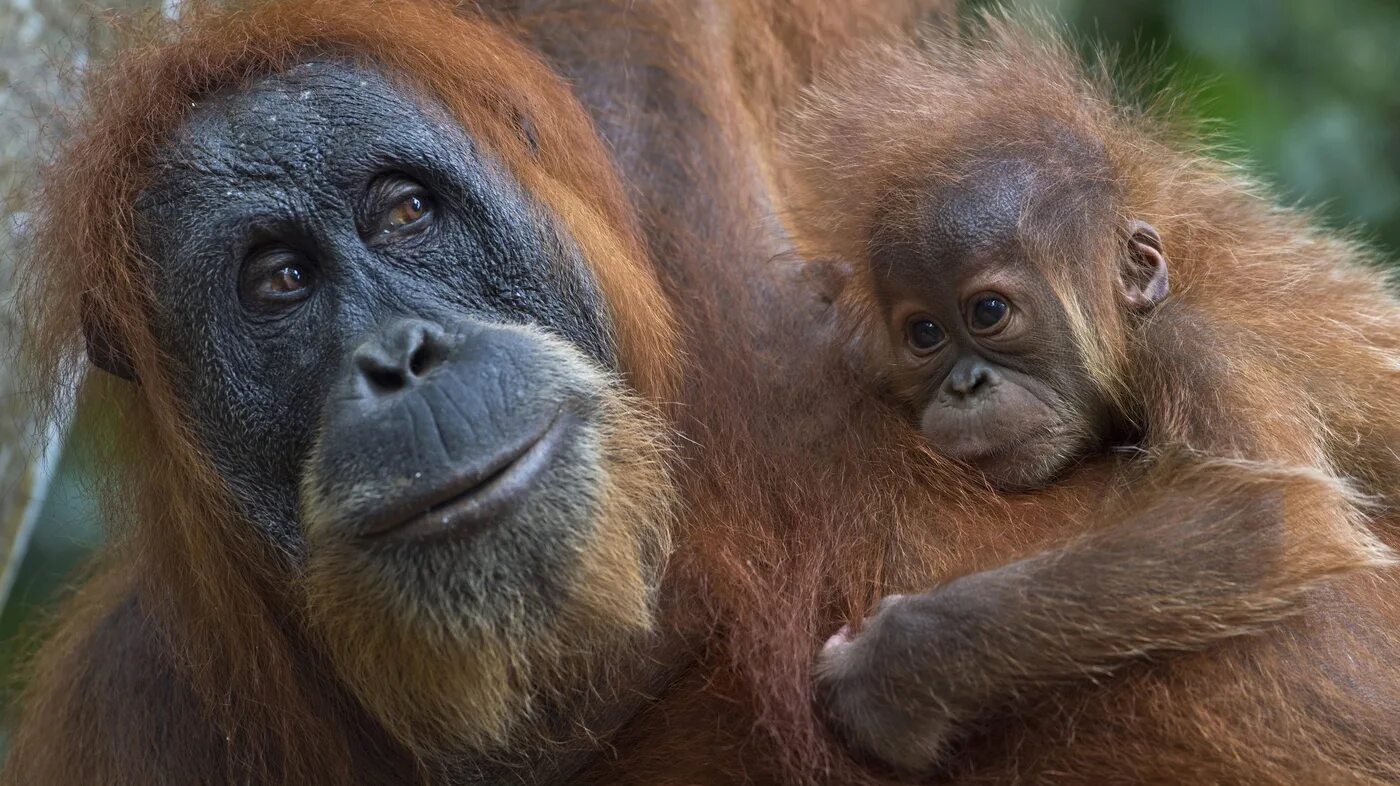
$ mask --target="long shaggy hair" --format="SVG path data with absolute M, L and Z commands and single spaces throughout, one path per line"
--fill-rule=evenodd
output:
M 1108 272 L 1072 268 L 1068 255 L 1107 260 L 1106 248 L 1044 248 L 1052 284 L 1070 309 L 1072 332 L 1090 374 L 1130 417 L 1146 419 L 1145 462 L 1164 446 L 1199 448 L 1225 461 L 1219 494 L 1237 477 L 1338 504 L 1342 517 L 1299 515 L 1277 570 L 1253 598 L 1280 617 L 1295 613 L 1318 585 L 1336 576 L 1389 565 L 1396 540 L 1387 524 L 1397 480 L 1393 449 L 1400 410 L 1396 357 L 1400 310 L 1369 250 L 1299 211 L 1277 207 L 1267 189 L 1226 163 L 1210 158 L 1193 130 L 1165 116 L 1171 102 L 1139 108 L 1120 100 L 1108 72 L 1090 73 L 1055 31 L 991 16 L 964 29 L 930 29 L 918 46 L 877 45 L 854 53 L 816 85 L 789 122 L 785 139 L 786 217 L 804 259 L 847 261 L 856 273 L 827 296 L 857 327 L 832 332 L 835 360 L 768 411 L 790 413 L 790 427 L 810 433 L 806 451 L 775 455 L 748 483 L 771 490 L 748 531 L 716 533 L 684 552 L 710 599 L 732 678 L 753 706 L 792 782 L 861 782 L 882 777 L 850 765 L 828 738 L 812 693 L 815 648 L 844 620 L 855 624 L 886 593 L 924 590 L 960 575 L 1002 565 L 1112 523 L 1139 494 L 1169 493 L 1172 485 L 1115 486 L 1113 461 L 1086 463 L 1064 483 L 1031 494 L 997 495 L 923 445 L 905 414 L 884 402 L 850 357 L 872 347 L 866 336 L 876 304 L 867 276 L 878 223 L 912 220 L 913 195 L 972 156 L 1045 149 L 1047 126 L 1090 143 L 1101 166 L 1081 174 L 1109 182 L 1118 214 L 1102 217 L 1110 227 L 1143 217 L 1159 229 L 1171 259 L 1173 293 L 1157 321 L 1130 325 L 1107 299 L 1113 288 L 1083 283 Z M 1087 781 L 1112 776 L 1111 743 L 1159 752 L 1139 773 L 1159 778 L 1173 744 L 1201 751 L 1199 772 L 1230 773 L 1251 745 L 1338 778 L 1350 760 L 1384 772 L 1376 742 L 1327 733 L 1307 747 L 1290 744 L 1326 724 L 1306 702 L 1270 701 L 1269 685 L 1288 683 L 1307 644 L 1281 631 L 1258 649 L 1230 646 L 1219 659 L 1181 657 L 1181 705 L 1162 704 L 1153 677 L 1132 678 L 1121 696 L 1090 706 L 1098 690 L 1066 695 L 1061 725 L 1099 743 L 1080 746 L 1056 735 L 1064 754 L 1042 755 L 1032 742 L 1046 725 L 1010 723 L 999 760 L 967 777 L 990 782 L 1058 766 Z M 1357 618 L 1395 616 L 1365 579 L 1343 584 Z M 1326 711 L 1362 719 L 1375 713 L 1362 697 L 1330 692 Z M 1188 360 L 1216 363 L 1228 386 L 1200 390 Z M 1232 716 L 1274 712 L 1266 725 L 1223 736 Z M 1161 724 L 1121 722 L 1138 701 L 1164 714 Z M 1198 703 L 1225 674 L 1246 687 Z M 1355 478 L 1363 493 L 1382 496 L 1387 507 L 1370 508 L 1338 476 Z M 1018 653 L 1005 651 L 990 669 L 1016 673 Z M 835 411 L 840 423 L 823 424 L 801 414 Z M 1357 643 L 1362 660 L 1392 644 Z M 847 390 L 863 391 L 843 409 L 825 402 L 844 399 Z M 1208 326 L 1193 337 L 1179 331 L 1182 324 Z M 1238 413 L 1238 422 L 1220 423 L 1220 411 Z
M 346 782 L 353 779 L 355 730 L 346 728 L 348 710 L 305 643 L 286 559 L 235 514 L 228 491 L 190 435 L 186 414 L 172 390 L 159 346 L 149 327 L 151 273 L 135 244 L 133 201 L 148 181 L 152 155 L 203 98 L 314 58 L 345 58 L 368 63 L 442 104 L 569 232 L 589 262 L 609 305 L 627 384 L 654 403 L 672 401 L 676 378 L 670 313 L 643 254 L 628 204 L 592 125 L 560 79 L 501 29 L 443 1 L 298 0 L 254 3 L 228 8 L 212 1 L 186 5 L 179 20 L 136 29 L 116 60 L 92 71 L 71 133 L 44 174 L 30 252 L 21 270 L 19 306 L 30 328 L 23 367 L 39 396 L 38 409 L 53 416 L 83 364 L 84 334 L 102 336 L 130 363 L 139 385 L 89 378 L 85 397 L 116 412 L 106 442 L 104 508 L 115 532 L 96 577 L 72 603 L 63 627 L 39 657 L 25 714 L 33 735 L 21 732 L 11 757 L 44 768 L 29 775 L 49 782 L 100 779 L 113 773 L 84 770 L 87 754 L 69 758 L 61 739 L 37 739 L 66 723 L 77 739 L 100 739 L 105 730 L 77 728 L 89 697 L 76 694 L 74 669 L 84 669 L 84 641 L 115 611 L 139 597 L 140 612 L 216 724 L 231 772 L 260 773 L 273 782 Z M 615 477 L 604 512 L 630 517 L 644 512 L 662 529 L 669 516 L 668 486 L 649 458 L 655 446 L 637 444 L 635 456 L 618 437 L 608 471 Z M 617 558 L 626 525 L 596 545 L 598 559 L 581 581 L 634 582 L 637 565 Z M 623 601 L 599 599 L 593 586 L 575 598 L 581 616 Z M 126 774 L 133 783 L 157 777 L 132 761 Z M 628 413 L 649 424 L 650 404 Z M 124 753 L 91 750 L 95 762 Z M 654 530 L 645 552 L 661 546 Z

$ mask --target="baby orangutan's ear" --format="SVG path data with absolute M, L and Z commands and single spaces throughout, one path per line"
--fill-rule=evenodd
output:
M 1169 291 L 1168 264 L 1159 234 L 1153 226 L 1140 220 L 1133 220 L 1128 225 L 1128 248 L 1120 279 L 1120 293 L 1126 305 L 1132 310 L 1142 312 L 1148 311 L 1165 298 Z

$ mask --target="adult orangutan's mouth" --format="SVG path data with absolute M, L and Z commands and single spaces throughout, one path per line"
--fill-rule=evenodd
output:
M 433 489 L 393 503 L 383 512 L 373 517 L 361 530 L 361 535 L 368 538 L 402 540 L 426 540 L 478 531 L 491 523 L 527 497 L 577 424 L 577 417 L 566 408 L 561 408 L 553 418 L 485 461 L 476 463 Z

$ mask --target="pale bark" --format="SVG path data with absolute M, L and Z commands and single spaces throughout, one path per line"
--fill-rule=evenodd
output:
M 62 425 L 39 426 L 26 406 L 25 383 L 12 370 L 19 330 L 11 299 L 14 283 L 14 262 L 21 250 L 26 213 L 31 204 L 37 163 L 63 131 L 59 111 L 71 98 L 76 75 L 112 37 L 109 14 L 116 10 L 150 9 L 159 14 L 176 0 L 120 0 L 96 3 L 72 0 L 0 0 L 0 210 L 4 210 L 0 226 L 0 609 L 4 604 L 61 451 Z

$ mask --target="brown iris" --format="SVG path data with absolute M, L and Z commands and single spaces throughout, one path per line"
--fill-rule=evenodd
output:
M 426 216 L 429 210 L 426 200 L 422 196 L 414 194 L 407 197 L 396 204 L 387 214 L 384 226 L 384 232 L 390 232 L 414 224 Z
M 270 274 L 263 282 L 260 294 L 271 297 L 284 297 L 296 294 L 306 287 L 306 277 L 301 268 L 295 265 L 284 265 Z

